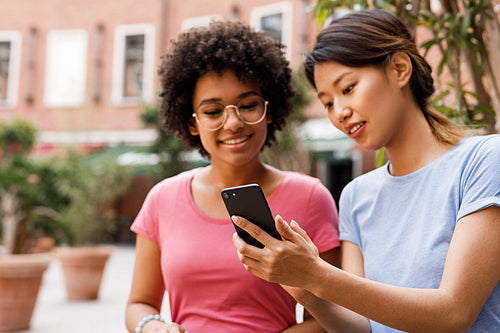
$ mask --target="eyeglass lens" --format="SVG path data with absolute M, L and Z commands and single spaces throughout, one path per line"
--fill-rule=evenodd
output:
M 217 103 L 207 103 L 209 104 L 204 104 L 198 107 L 196 111 L 196 116 L 200 125 L 208 129 L 217 129 L 221 127 L 227 117 L 228 108 L 232 107 L 232 105 L 227 106 Z M 261 96 L 249 96 L 240 100 L 236 105 L 236 112 L 239 118 L 246 124 L 254 124 L 260 122 L 264 116 L 265 112 L 265 102 Z

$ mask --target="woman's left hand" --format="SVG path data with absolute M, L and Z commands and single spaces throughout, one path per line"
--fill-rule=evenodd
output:
M 268 234 L 256 225 L 241 217 L 234 216 L 232 221 L 262 243 L 265 247 L 261 249 L 248 244 L 235 233 L 233 237 L 233 243 L 237 249 L 239 258 L 247 271 L 265 280 L 291 286 L 306 288 L 309 281 L 307 277 L 314 273 L 318 266 L 321 259 L 319 256 L 318 250 L 305 231 L 294 221 L 289 225 L 278 215 L 275 220 L 277 230 L 281 236 L 283 240 L 277 240 Z

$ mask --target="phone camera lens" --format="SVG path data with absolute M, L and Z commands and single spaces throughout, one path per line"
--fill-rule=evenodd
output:
M 224 199 L 228 199 L 229 197 L 230 196 L 226 193 L 223 193 L 223 197 Z

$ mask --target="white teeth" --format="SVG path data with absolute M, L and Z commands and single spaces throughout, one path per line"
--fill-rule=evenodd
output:
M 223 141 L 224 144 L 228 144 L 231 145 L 240 143 L 246 141 L 249 137 L 250 136 L 245 136 L 247 137 L 244 137 L 237 139 Z
M 364 122 L 362 122 L 358 124 L 349 130 L 349 134 L 351 134 L 355 132 L 357 130 L 363 125 L 364 125 Z

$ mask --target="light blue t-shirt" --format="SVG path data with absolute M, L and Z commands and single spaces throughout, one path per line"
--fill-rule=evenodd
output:
M 430 164 L 408 175 L 396 177 L 389 174 L 387 165 L 358 177 L 348 184 L 342 193 L 339 206 L 340 216 L 340 239 L 352 242 L 358 245 L 364 257 L 365 277 L 371 280 L 397 286 L 417 288 L 439 288 L 447 253 L 456 222 L 464 216 L 492 205 L 500 206 L 500 135 L 467 137 Z M 498 283 L 469 332 L 500 332 L 500 288 Z M 371 321 L 372 333 L 398 331 Z

